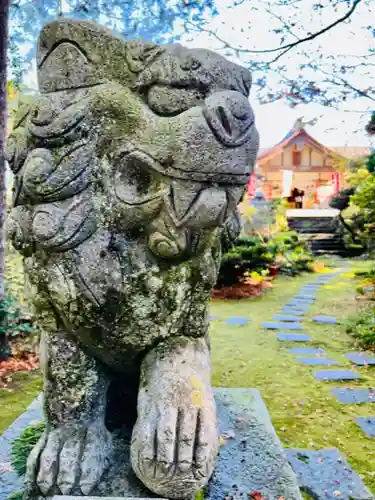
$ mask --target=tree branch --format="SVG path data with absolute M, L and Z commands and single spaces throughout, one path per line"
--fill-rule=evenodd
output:
M 270 49 L 256 50 L 240 48 L 241 47 L 234 47 L 220 37 L 212 30 L 204 28 L 201 26 L 197 26 L 193 23 L 189 21 L 187 23 L 202 31 L 214 37 L 226 47 L 236 52 L 237 54 L 242 53 L 256 54 L 277 52 L 281 51 L 283 53 L 267 64 L 270 64 L 276 61 L 280 57 L 296 46 L 303 43 L 310 41 L 325 33 L 349 18 L 353 13 L 362 0 L 354 0 L 351 8 L 346 13 L 346 14 L 339 18 L 337 20 L 318 31 L 303 38 L 298 39 L 294 42 Z
M 321 72 L 330 78 L 332 80 L 327 80 L 336 85 L 340 85 L 348 88 L 357 93 L 363 97 L 365 97 L 375 102 L 375 98 L 368 94 L 368 92 L 361 90 L 356 87 L 355 87 L 346 80 L 340 76 L 334 74 L 330 74 L 321 68 L 318 68 L 320 72 Z

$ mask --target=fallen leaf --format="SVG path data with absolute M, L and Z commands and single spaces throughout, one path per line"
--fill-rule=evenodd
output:
M 229 430 L 223 432 L 221 436 L 221 438 L 225 440 L 230 439 L 234 439 L 235 437 L 235 432 L 233 430 L 229 429 Z
M 254 500 L 264 500 L 264 498 L 262 494 L 258 491 L 254 491 L 254 492 L 248 494 L 249 498 L 250 498 Z

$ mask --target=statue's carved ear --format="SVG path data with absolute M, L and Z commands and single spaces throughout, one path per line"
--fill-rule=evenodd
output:
M 129 68 L 131 72 L 135 73 L 139 73 L 153 61 L 162 51 L 161 47 L 154 44 L 137 41 L 127 41 L 126 44 L 126 61 Z
M 98 74 L 95 70 L 98 49 L 97 44 L 100 38 L 103 43 L 103 35 L 109 36 L 103 28 L 102 33 L 95 24 L 65 18 L 61 18 L 44 26 L 39 37 L 37 56 L 39 89 L 43 92 L 49 92 L 90 86 L 100 83 L 105 80 L 104 75 Z
M 37 55 L 39 89 L 43 92 L 50 92 L 91 86 L 110 81 L 116 81 L 126 86 L 131 86 L 139 72 L 152 62 L 162 49 L 156 45 L 138 41 L 126 41 L 116 36 L 110 31 L 101 26 L 94 23 L 66 18 L 61 18 L 44 26 L 40 34 Z

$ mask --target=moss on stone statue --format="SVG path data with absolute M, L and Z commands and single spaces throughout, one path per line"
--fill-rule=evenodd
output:
M 98 86 L 95 94 L 94 111 L 101 120 L 104 115 L 105 119 L 104 126 L 110 128 L 108 137 L 114 138 L 118 136 L 122 138 L 131 134 L 141 126 L 141 118 L 143 115 L 141 107 L 141 101 L 137 99 L 131 91 L 119 84 L 113 82 L 105 85 Z
M 194 500 L 204 500 L 205 496 L 205 488 L 201 488 L 195 495 Z
M 23 498 L 23 492 L 12 492 L 7 498 L 7 500 L 22 500 Z

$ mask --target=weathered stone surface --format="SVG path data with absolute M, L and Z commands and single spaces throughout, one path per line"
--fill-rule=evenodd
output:
M 336 361 L 328 358 L 319 357 L 313 358 L 315 357 L 308 357 L 310 358 L 304 357 L 297 357 L 296 360 L 300 363 L 307 365 L 313 366 L 324 365 L 336 365 L 340 364 Z
M 286 306 L 298 308 L 298 309 L 303 310 L 305 311 L 309 309 L 309 308 L 312 304 L 312 302 L 308 301 L 309 302 L 299 300 L 297 299 L 292 299 L 291 301 L 286 304 Z
M 271 321 L 267 322 L 262 322 L 262 326 L 267 329 L 276 330 L 286 330 L 284 329 L 291 330 L 303 330 L 303 326 L 298 322 L 284 322 Z
M 291 301 L 284 305 L 286 306 L 283 307 L 289 307 L 302 310 L 307 310 L 311 305 L 310 303 L 302 302 L 295 299 L 291 299 Z
M 321 371 L 315 371 L 314 376 L 319 380 L 327 381 L 344 380 L 355 380 L 361 378 L 359 374 L 355 372 L 348 370 L 323 370 Z
M 312 294 L 308 294 L 299 292 L 295 297 L 297 299 L 303 301 L 314 301 L 316 300 L 316 296 Z
M 280 333 L 279 333 L 276 338 L 281 341 L 294 342 L 309 342 L 311 341 L 311 337 L 309 335 L 303 334 Z
M 297 309 L 287 306 L 279 312 L 282 315 L 291 315 L 298 316 L 300 317 L 304 315 L 306 311 L 305 310 Z
M 290 299 L 290 302 L 294 303 L 295 302 L 302 306 L 306 306 L 305 307 L 310 305 L 314 302 L 310 299 L 301 299 L 296 296 L 295 296 Z
M 312 320 L 317 323 L 326 324 L 337 324 L 338 322 L 337 318 L 328 316 L 315 316 L 317 317 L 313 317 Z
M 358 425 L 366 435 L 367 437 L 371 438 L 375 438 L 375 419 L 374 415 L 369 417 L 360 417 L 356 418 L 356 422 Z
M 215 389 L 220 428 L 220 433 L 225 442 L 221 448 L 216 469 L 205 491 L 205 500 L 221 500 L 226 497 L 241 498 L 248 498 L 250 493 L 259 491 L 264 498 L 271 500 L 279 500 L 281 496 L 289 500 L 302 499 L 296 483 L 296 479 L 289 466 L 280 442 L 276 435 L 265 406 L 257 390 L 247 389 Z
M 245 326 L 247 325 L 249 321 L 248 318 L 242 317 L 229 317 L 231 318 L 227 318 L 225 322 L 230 325 L 239 326 Z
M 16 177 L 13 204 L 9 220 L 9 235 L 15 247 L 23 254 L 26 274 L 41 330 L 45 394 L 46 432 L 30 456 L 26 484 L 27 498 L 57 494 L 89 495 L 93 493 L 116 453 L 113 431 L 120 428 L 131 438 L 132 465 L 141 481 L 157 495 L 172 498 L 192 495 L 207 482 L 213 470 L 218 447 L 214 399 L 210 385 L 210 359 L 208 339 L 208 302 L 218 274 L 222 248 L 238 235 L 240 227 L 238 206 L 254 164 L 259 142 L 248 97 L 252 78 L 248 71 L 207 50 L 187 49 L 178 44 L 161 46 L 137 41 L 124 41 L 98 25 L 62 17 L 42 28 L 38 48 L 38 78 L 41 95 L 22 106 L 7 144 L 7 159 Z
M 294 354 L 301 355 L 321 355 L 325 354 L 325 351 L 323 349 L 315 348 L 292 348 L 288 349 L 288 351 Z
M 276 314 L 272 319 L 275 321 L 290 322 L 297 322 L 301 321 L 301 318 L 297 316 L 280 314 Z
M 355 364 L 359 366 L 371 365 L 375 365 L 375 357 L 370 355 L 371 354 L 364 353 L 358 352 L 360 353 L 351 353 L 345 354 L 345 357 L 351 361 Z
M 314 498 L 321 500 L 337 500 L 338 498 L 344 500 L 373 500 L 374 497 L 364 484 L 362 480 L 353 470 L 337 449 L 329 449 L 316 451 L 300 449 L 302 450 L 286 450 L 287 456 L 291 464 L 293 469 L 297 475 L 300 487 Z
M 228 493 L 235 498 L 241 497 L 252 491 L 259 491 L 271 500 L 279 500 L 280 496 L 293 500 L 301 499 L 294 475 L 288 463 L 278 438 L 274 430 L 265 406 L 257 390 L 249 389 L 220 389 L 214 390 L 220 432 L 222 443 L 216 469 L 207 487 L 205 498 L 209 500 L 222 500 Z M 117 433 L 113 436 L 118 460 L 113 461 L 103 480 L 89 498 L 122 498 L 126 499 L 154 497 L 151 493 L 144 489 L 130 468 L 128 459 L 129 443 Z M 10 492 L 21 489 L 19 479 L 15 484 L 13 474 L 6 473 L 8 489 L 0 491 L 0 498 L 5 498 Z M 42 414 L 41 398 L 21 417 L 25 422 L 30 423 L 30 417 L 34 418 L 36 411 L 39 418 Z M 56 500 L 82 498 L 74 496 L 54 496 Z M 13 439 L 18 437 L 19 431 L 13 428 Z M 5 459 L 10 460 L 8 455 Z
M 375 403 L 375 389 L 362 389 L 342 388 L 344 389 L 338 388 L 334 388 L 330 390 L 338 399 L 341 403 L 348 404 Z

